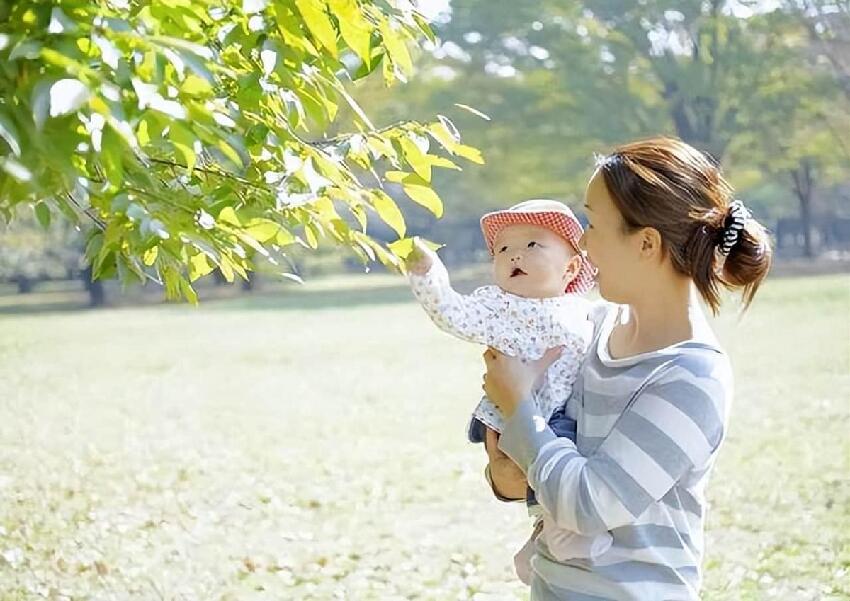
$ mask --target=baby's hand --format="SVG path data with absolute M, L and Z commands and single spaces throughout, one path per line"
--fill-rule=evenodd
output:
M 433 251 L 420 240 L 419 237 L 414 237 L 412 250 L 405 259 L 405 266 L 409 272 L 418 275 L 424 275 L 429 271 L 433 264 Z

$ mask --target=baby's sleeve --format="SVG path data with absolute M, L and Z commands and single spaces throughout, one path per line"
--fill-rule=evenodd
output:
M 409 279 L 414 295 L 433 322 L 443 331 L 466 341 L 482 344 L 489 344 L 490 333 L 489 320 L 493 310 L 485 296 L 480 294 L 466 295 L 460 294 L 451 287 L 449 276 L 445 266 L 434 252 L 432 267 L 425 275 L 409 274 Z
M 568 338 L 560 355 L 547 371 L 546 378 L 548 386 L 546 402 L 540 404 L 544 416 L 550 415 L 552 411 L 566 403 L 568 404 L 572 394 L 572 389 L 587 351 L 587 343 L 584 337 L 577 335 Z M 574 418 L 575 412 L 573 407 L 568 407 L 568 416 Z

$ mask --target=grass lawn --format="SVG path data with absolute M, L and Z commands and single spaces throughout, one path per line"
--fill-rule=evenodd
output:
M 374 276 L 309 284 L 304 290 L 210 302 L 197 309 L 170 305 L 86 311 L 19 312 L 0 316 L 0 599 L 379 600 L 526 600 L 528 590 L 513 576 L 512 553 L 525 541 L 530 525 L 523 506 L 494 501 L 483 478 L 484 450 L 465 441 L 465 422 L 480 393 L 480 349 L 439 333 L 396 278 Z M 770 280 L 742 321 L 731 303 L 715 325 L 735 364 L 736 394 L 729 434 L 710 485 L 705 601 L 745 599 L 814 600 L 850 599 L 850 277 L 846 275 Z

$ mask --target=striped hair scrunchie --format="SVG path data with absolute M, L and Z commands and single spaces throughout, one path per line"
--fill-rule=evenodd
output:
M 740 238 L 741 232 L 745 227 L 745 223 L 752 215 L 740 200 L 735 200 L 729 204 L 727 216 L 725 220 L 722 238 L 718 246 L 718 251 L 724 255 L 728 255 Z

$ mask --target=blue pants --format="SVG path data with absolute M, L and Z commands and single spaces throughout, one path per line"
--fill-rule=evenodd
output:
M 556 410 L 548 421 L 548 425 L 558 437 L 564 437 L 574 442 L 576 441 L 577 431 L 577 422 L 565 415 L 565 407 L 561 407 L 560 409 Z M 485 439 L 486 426 L 479 420 L 473 417 L 470 422 L 468 430 L 468 438 L 470 442 L 477 443 L 483 443 Z M 538 504 L 533 490 L 528 486 L 526 493 L 526 501 L 527 505 L 532 506 Z

